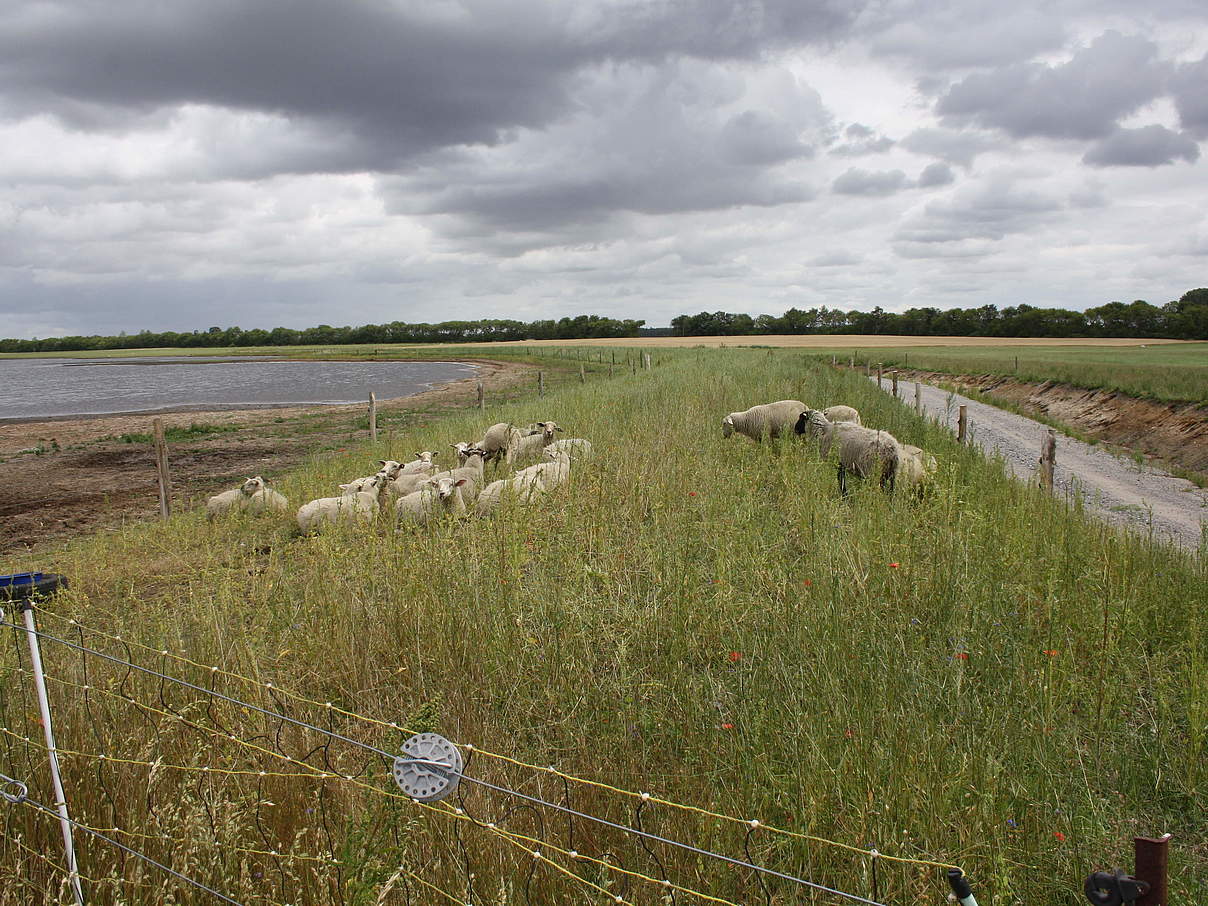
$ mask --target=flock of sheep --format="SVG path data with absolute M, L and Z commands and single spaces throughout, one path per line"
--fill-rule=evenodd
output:
M 591 457 L 592 444 L 583 438 L 554 439 L 563 429 L 553 420 L 534 423 L 522 429 L 505 422 L 490 426 L 479 441 L 454 443 L 458 466 L 438 472 L 436 451 L 420 451 L 410 463 L 381 459 L 378 472 L 338 486 L 342 494 L 308 501 L 295 512 L 299 531 L 308 535 L 336 522 L 372 522 L 381 512 L 391 513 L 396 523 L 425 525 L 438 516 L 490 515 L 507 499 L 526 506 L 568 480 L 573 459 Z M 820 455 L 825 459 L 836 450 L 840 492 L 847 495 L 846 475 L 849 471 L 862 478 L 878 477 L 882 488 L 911 490 L 921 496 L 936 470 L 936 458 L 915 446 L 901 443 L 888 432 L 863 426 L 858 410 L 843 404 L 816 411 L 797 400 L 782 400 L 727 414 L 722 420 L 723 437 L 737 432 L 758 441 L 790 434 L 805 435 L 818 441 Z M 209 517 L 232 511 L 286 513 L 290 502 L 258 476 L 233 489 L 211 497 L 206 504 Z M 486 463 L 510 467 L 537 459 L 542 460 L 517 470 L 511 476 L 486 483 Z
M 592 444 L 583 438 L 554 439 L 562 429 L 555 421 L 542 421 L 521 429 L 505 422 L 492 425 L 478 442 L 455 442 L 457 467 L 439 471 L 434 461 L 439 454 L 432 451 L 416 452 L 414 461 L 379 460 L 381 467 L 376 473 L 339 485 L 341 495 L 310 500 L 296 511 L 297 528 L 304 534 L 316 533 L 326 525 L 343 522 L 371 522 L 382 512 L 392 513 L 396 523 L 425 525 L 438 516 L 489 515 L 509 498 L 525 506 L 558 487 L 569 478 L 572 459 L 591 457 Z M 210 519 L 227 512 L 284 513 L 289 510 L 289 501 L 258 476 L 235 488 L 210 497 L 206 509 Z M 488 484 L 484 481 L 486 462 L 511 466 L 539 458 L 543 460 Z
M 921 496 L 937 469 L 935 457 L 916 446 L 901 443 L 888 432 L 863 426 L 858 411 L 849 406 L 839 405 L 817 411 L 796 400 L 780 400 L 729 414 L 722 419 L 723 436 L 728 437 L 737 432 L 758 441 L 766 437 L 774 438 L 786 434 L 807 435 L 819 442 L 819 453 L 825 460 L 834 448 L 838 461 L 838 477 L 841 494 L 847 495 L 846 472 L 852 472 L 863 479 L 878 475 L 881 487 L 891 490 L 902 488 L 911 490 Z

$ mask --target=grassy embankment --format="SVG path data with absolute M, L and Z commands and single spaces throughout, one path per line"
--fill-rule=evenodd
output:
M 596 780 L 893 855 L 961 864 L 991 904 L 1076 902 L 1090 869 L 1130 864 L 1130 835 L 1174 832 L 1172 902 L 1190 902 L 1208 883 L 1206 756 L 1208 665 L 1201 610 L 1208 591 L 1206 561 L 1115 532 L 1016 482 L 858 377 L 806 361 L 799 351 L 662 351 L 654 371 L 565 385 L 546 397 L 431 420 L 402 439 L 318 459 L 280 484 L 296 504 L 368 471 L 372 460 L 477 435 L 486 421 L 551 417 L 597 444 L 598 458 L 543 509 L 394 535 L 381 526 L 297 539 L 286 520 L 206 522 L 197 512 L 86 539 L 37 562 L 0 563 L 0 572 L 35 566 L 67 573 L 74 586 L 48 609 L 125 639 L 305 694 L 319 706 L 87 632 L 81 638 L 109 652 L 395 751 L 403 735 L 332 712 L 323 702 Z M 46 656 L 61 747 L 163 764 L 155 768 L 64 757 L 73 812 L 91 824 L 148 834 L 129 841 L 243 902 L 406 903 L 401 880 L 378 898 L 399 863 L 463 898 L 472 872 L 475 902 L 603 902 L 541 862 L 495 834 L 340 780 L 255 775 L 255 771 L 306 773 L 292 758 L 392 791 L 385 767 L 353 748 L 222 703 L 90 660 L 48 642 Z M 838 500 L 834 470 L 792 443 L 761 446 L 719 434 L 724 412 L 782 396 L 858 406 L 867 421 L 939 454 L 938 492 L 921 504 L 865 486 Z M 622 837 L 467 785 L 464 806 L 472 817 L 740 903 L 765 901 L 751 874 Z M 820 843 L 775 835 L 659 804 L 642 808 L 643 828 L 765 863 L 864 895 L 873 892 L 869 858 Z M 633 823 L 639 801 L 475 754 L 469 773 L 624 823 Z M 180 887 L 85 843 L 80 864 L 98 898 L 140 904 L 170 901 Z M 3 847 L 0 901 L 59 902 L 55 872 L 15 846 Z M 939 902 L 944 890 L 939 870 L 879 862 L 879 898 L 894 904 Z M 12 641 L 3 658 L 3 726 L 36 738 L 36 711 Z M 32 779 L 32 793 L 51 801 L 40 750 L 5 737 L 5 772 Z M 4 834 L 46 854 L 57 852 L 55 825 L 10 807 Z M 635 904 L 661 901 L 648 883 L 615 879 L 611 889 Z M 771 903 L 813 902 L 782 882 L 768 882 Z M 608 871 L 544 852 L 601 885 Z M 340 865 L 245 852 L 271 850 L 339 859 Z M 250 775 L 180 770 L 164 765 L 227 767 Z M 410 902 L 442 901 L 412 881 Z M 73 631 L 47 612 L 46 632 Z
M 860 361 L 871 358 L 888 366 L 908 367 L 951 374 L 990 374 L 1034 382 L 1052 381 L 1090 389 L 1110 390 L 1136 397 L 1168 402 L 1208 403 L 1208 342 L 1119 347 L 1089 346 L 1051 347 L 1010 346 L 992 347 L 901 347 L 861 353 Z

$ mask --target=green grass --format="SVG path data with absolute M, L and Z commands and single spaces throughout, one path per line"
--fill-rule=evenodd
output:
M 985 904 L 1077 903 L 1090 870 L 1131 865 L 1131 835 L 1173 833 L 1172 902 L 1192 902 L 1208 882 L 1208 655 L 1201 612 L 1208 593 L 1205 559 L 1125 535 L 1022 485 L 857 376 L 821 366 L 800 352 L 680 350 L 650 371 L 562 384 L 543 399 L 425 419 L 389 447 L 361 445 L 315 461 L 277 484 L 295 504 L 327 493 L 377 460 L 478 435 L 486 422 L 553 417 L 598 453 L 545 508 L 395 535 L 380 526 L 299 539 L 286 519 L 207 521 L 197 512 L 83 539 L 37 561 L 0 562 L 0 570 L 56 569 L 73 584 L 49 609 L 114 634 L 346 708 L 595 780 L 881 852 L 961 864 Z M 399 863 L 464 899 L 470 872 L 477 903 L 603 903 L 552 870 L 528 856 L 488 833 L 340 781 L 206 775 L 64 757 L 73 814 L 90 823 L 141 832 L 140 847 L 244 902 L 407 903 L 400 886 L 378 896 Z M 390 791 L 386 768 L 355 750 L 247 711 L 90 661 L 51 643 L 45 650 L 60 746 L 140 760 L 283 772 L 298 767 L 229 741 L 223 732 Z M 856 405 L 866 420 L 938 455 L 938 488 L 921 504 L 858 484 L 849 500 L 838 499 L 834 470 L 792 442 L 761 445 L 719 434 L 723 413 L 779 397 Z M 471 816 L 741 903 L 765 902 L 750 874 L 633 840 L 467 786 L 463 806 Z M 873 892 L 868 858 L 823 844 L 787 838 L 654 804 L 641 813 L 644 828 L 765 864 L 867 896 Z M 395 751 L 403 736 L 147 651 L 83 634 L 105 650 Z M 479 756 L 468 773 L 626 824 L 635 821 L 636 800 Z M 9 846 L 0 854 L 0 900 L 58 903 L 54 871 Z M 890 904 L 939 903 L 945 891 L 939 870 L 879 863 L 879 898 Z M 11 641 L 1 661 L 4 726 L 36 738 L 36 710 Z M 6 833 L 45 853 L 57 852 L 54 823 L 9 810 Z M 32 791 L 49 801 L 39 752 L 6 738 L 6 772 L 34 779 Z M 176 886 L 126 863 L 125 871 L 148 888 L 101 887 L 136 904 L 167 902 Z M 122 874 L 111 852 L 90 843 L 80 859 L 84 874 L 103 879 Z M 637 881 L 612 889 L 634 903 L 661 903 L 657 890 Z M 342 866 L 258 856 L 233 847 L 340 858 Z M 771 903 L 829 902 L 769 881 Z M 571 868 L 598 883 L 608 875 L 588 862 Z M 441 902 L 412 883 L 410 902 Z M 46 613 L 45 631 L 74 631 Z M 128 695 L 169 716 L 131 707 Z
M 216 434 L 234 432 L 240 429 L 239 425 L 224 425 L 205 423 L 192 423 L 187 427 L 167 427 L 164 432 L 166 442 L 178 442 Z M 152 435 L 148 433 L 124 433 L 101 440 L 114 440 L 128 444 L 147 444 L 152 442 Z
M 1171 402 L 1208 403 L 1208 342 L 1120 347 L 1070 346 L 1054 347 L 1005 346 L 999 347 L 902 347 L 861 352 L 861 361 L 869 357 L 886 364 L 954 374 L 995 374 L 1027 381 L 1053 381 L 1091 389 L 1113 390 L 1133 396 Z

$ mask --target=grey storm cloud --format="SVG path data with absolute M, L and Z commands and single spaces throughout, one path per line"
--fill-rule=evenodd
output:
M 836 194 L 883 197 L 896 193 L 907 186 L 908 180 L 905 173 L 901 170 L 883 171 L 870 171 L 854 168 L 850 168 L 834 180 L 831 188 Z
M 887 152 L 895 145 L 895 141 L 887 136 L 879 135 L 874 129 L 859 123 L 852 123 L 846 127 L 843 133 L 845 142 L 830 149 L 830 155 L 853 157 Z
M 1001 129 L 1013 137 L 1045 136 L 1055 138 L 1094 139 L 1109 135 L 1119 119 L 1132 113 L 1163 93 L 1170 66 L 1158 60 L 1156 44 L 1146 38 L 1107 31 L 1073 55 L 1070 61 L 1053 66 L 1032 62 L 1011 64 L 986 72 L 972 74 L 952 86 L 936 105 L 936 112 L 947 122 Z
M 826 0 L 735 3 L 711 0 L 658 4 L 618 4 L 584 11 L 535 1 L 505 7 L 482 0 L 457 7 L 327 2 L 323 0 L 209 0 L 205 3 L 168 5 L 144 0 L 116 4 L 89 0 L 73 4 L 69 16 L 50 6 L 29 3 L 0 22 L 0 107 L 11 115 L 50 112 L 79 129 L 113 129 L 177 105 L 198 104 L 280 115 L 344 140 L 318 154 L 299 149 L 296 160 L 280 160 L 280 171 L 388 169 L 417 154 L 451 145 L 498 143 L 511 128 L 540 128 L 572 108 L 570 79 L 584 67 L 614 61 L 657 63 L 676 55 L 738 60 L 755 58 L 770 48 L 826 40 L 843 30 L 853 14 Z
M 1198 144 L 1189 136 L 1173 132 L 1165 127 L 1157 124 L 1136 128 L 1121 128 L 1092 145 L 1083 157 L 1083 163 L 1098 167 L 1123 166 L 1137 166 L 1152 167 L 1171 164 L 1180 159 L 1192 163 L 1199 159 L 1200 153 Z
M 1029 231 L 1054 220 L 1065 207 L 1062 200 L 1039 190 L 1027 188 L 1010 176 L 992 178 L 986 183 L 963 190 L 958 188 L 954 197 L 928 202 L 920 213 L 906 221 L 897 232 L 896 240 L 914 243 L 944 243 L 977 240 L 999 241 L 1009 235 Z
M 911 151 L 939 158 L 940 160 L 967 168 L 971 167 L 978 155 L 1004 147 L 1003 142 L 981 131 L 926 127 L 911 132 L 901 142 L 902 146 Z
M 1171 78 L 1170 85 L 1182 127 L 1199 139 L 1208 138 L 1208 55 L 1201 59 L 1197 62 L 1178 66 Z
M 950 167 L 947 163 L 937 161 L 924 168 L 917 181 L 917 186 L 921 188 L 929 188 L 942 186 L 954 183 L 955 177 Z

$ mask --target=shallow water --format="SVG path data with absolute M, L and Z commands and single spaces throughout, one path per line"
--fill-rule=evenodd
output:
M 300 405 L 333 405 L 367 401 L 371 391 L 381 400 L 415 394 L 436 385 L 473 376 L 475 366 L 452 362 L 295 362 L 254 357 L 213 359 L 198 357 L 135 357 L 100 359 L 37 358 L 0 360 L 0 420 L 187 409 L 245 408 Z

